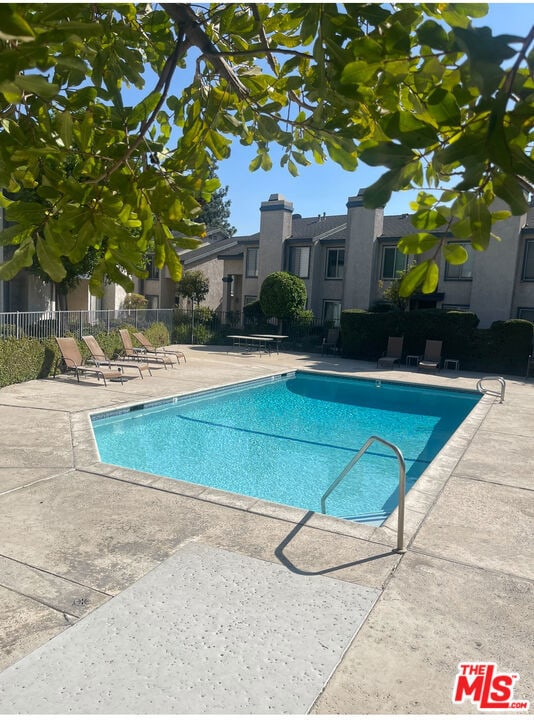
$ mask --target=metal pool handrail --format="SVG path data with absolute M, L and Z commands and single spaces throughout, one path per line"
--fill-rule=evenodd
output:
M 482 393 L 498 397 L 500 397 L 500 403 L 504 402 L 506 384 L 503 377 L 497 377 L 487 376 L 478 380 L 477 385 L 477 390 Z M 499 382 L 500 387 L 499 391 L 494 390 L 484 387 L 483 382 L 487 380 L 491 380 Z
M 374 442 L 379 442 L 393 450 L 397 457 L 399 464 L 399 492 L 398 511 L 397 534 L 397 552 L 402 553 L 406 552 L 404 545 L 404 527 L 405 497 L 406 477 L 405 462 L 402 453 L 398 447 L 392 443 L 378 436 L 373 435 L 369 437 L 361 448 L 323 495 L 321 499 L 321 512 L 325 515 L 325 507 L 327 498 L 351 470 L 361 457 Z

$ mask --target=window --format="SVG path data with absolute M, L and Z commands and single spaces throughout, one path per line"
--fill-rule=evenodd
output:
M 341 309 L 341 303 L 337 301 L 331 301 L 325 300 L 323 303 L 323 325 L 328 323 L 335 327 L 339 327 L 340 323 Z
M 146 268 L 148 272 L 148 279 L 153 280 L 159 280 L 159 269 L 155 266 L 154 261 L 154 256 L 152 255 L 148 257 L 147 262 Z
M 522 307 L 518 309 L 518 318 L 520 319 L 527 320 L 534 323 L 534 308 Z
M 325 277 L 328 279 L 342 279 L 344 271 L 344 249 L 338 248 L 327 249 Z
M 251 295 L 245 295 L 244 298 L 244 304 L 245 306 L 257 300 L 257 296 Z
M 445 269 L 445 280 L 472 280 L 473 266 L 473 255 L 469 254 L 466 262 L 461 265 L 452 265 L 446 262 Z
M 443 310 L 452 311 L 465 312 L 469 312 L 471 306 L 467 305 L 455 304 L 448 304 L 442 303 L 441 308 Z
M 534 240 L 532 239 L 526 241 L 525 248 L 525 252 L 523 265 L 522 280 L 527 281 L 534 281 Z
M 246 277 L 258 277 L 258 247 L 252 247 L 247 249 L 246 254 Z
M 309 277 L 309 271 L 310 247 L 289 247 L 289 264 L 288 271 L 298 277 L 305 278 Z
M 408 256 L 397 250 L 396 246 L 384 246 L 382 252 L 382 262 L 381 279 L 386 280 L 395 280 L 400 272 L 406 270 L 407 266 Z
M 155 295 L 148 295 L 148 294 L 144 297 L 146 297 L 147 303 L 147 309 L 157 309 L 159 306 L 159 296 Z

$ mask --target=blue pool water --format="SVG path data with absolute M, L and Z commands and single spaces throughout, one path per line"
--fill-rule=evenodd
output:
M 93 427 L 100 455 L 103 462 L 204 485 L 309 510 L 320 511 L 320 497 L 371 435 L 379 435 L 398 446 L 405 457 L 408 490 L 481 398 L 479 394 L 420 387 L 394 383 L 349 379 L 303 372 L 297 372 L 254 383 L 249 383 L 156 404 L 141 406 L 93 418 Z M 398 464 L 392 451 L 375 443 L 329 498 L 326 509 L 327 514 L 376 524 L 382 522 L 398 504 Z

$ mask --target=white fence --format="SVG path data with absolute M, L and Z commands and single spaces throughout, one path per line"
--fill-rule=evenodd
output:
M 138 329 L 143 329 L 156 322 L 162 322 L 172 333 L 173 309 L 144 309 L 141 310 L 65 311 L 27 312 L 8 312 L 0 313 L 0 337 L 31 337 L 39 339 L 44 339 L 55 336 L 63 336 L 69 333 L 79 338 L 83 335 L 92 334 L 102 331 L 108 332 L 126 323 Z

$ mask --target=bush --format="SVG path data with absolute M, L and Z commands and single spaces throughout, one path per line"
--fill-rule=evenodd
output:
M 342 347 L 344 356 L 367 360 L 376 360 L 386 349 L 388 336 L 404 336 L 403 354 L 423 355 L 427 339 L 443 340 L 442 356 L 458 359 L 463 369 L 523 375 L 532 345 L 533 323 L 523 320 L 496 321 L 489 329 L 477 330 L 478 318 L 474 313 L 439 310 L 425 310 L 406 312 L 373 313 L 360 310 L 343 311 L 341 318 Z
M 122 309 L 145 309 L 148 304 L 148 300 L 143 295 L 135 293 L 128 293 L 124 298 L 122 305 Z
M 302 279 L 287 272 L 280 271 L 272 273 L 266 277 L 262 284 L 259 299 L 263 313 L 268 317 L 275 317 L 280 320 L 296 318 L 305 307 L 307 296 L 306 286 Z
M 47 377 L 53 370 L 57 360 L 60 356 L 56 343 L 51 339 L 42 342 L 31 338 L 11 338 L 0 339 L 0 387 L 6 386 L 39 378 Z
M 172 342 L 180 344 L 189 343 L 191 339 L 191 326 L 189 322 L 183 322 L 179 323 L 175 323 L 173 326 L 172 337 Z
M 244 320 L 245 324 L 250 325 L 259 325 L 265 323 L 267 319 L 262 309 L 261 304 L 259 300 L 256 300 L 248 304 L 243 307 L 243 312 Z
M 61 355 L 54 339 L 50 338 L 43 340 L 26 337 L 18 338 L 8 337 L 0 339 L 0 387 L 8 386 L 13 384 L 46 377 L 53 374 L 54 369 L 58 364 L 58 371 L 65 371 L 61 366 Z M 115 330 L 108 334 L 100 329 L 94 329 L 93 334 L 105 353 L 111 358 L 115 358 L 122 354 L 124 349 L 119 333 Z M 169 343 L 169 334 L 167 328 L 161 323 L 155 323 L 145 332 L 154 344 L 163 345 Z M 84 362 L 89 358 L 90 354 L 84 342 L 76 340 Z M 130 332 L 135 331 L 134 327 L 128 326 Z
M 153 345 L 157 347 L 162 347 L 168 345 L 170 342 L 170 337 L 168 329 L 165 324 L 160 322 L 156 322 L 151 325 L 144 333 Z
M 478 330 L 475 337 L 473 352 L 473 364 L 476 369 L 480 369 L 486 372 L 515 374 L 524 375 L 528 357 L 532 349 L 534 325 L 530 321 L 516 319 L 518 320 L 500 321 L 495 321 L 489 329 Z
M 216 313 L 208 307 L 199 307 L 194 310 L 194 319 L 195 325 L 201 324 L 214 326 L 219 324 L 219 319 Z

